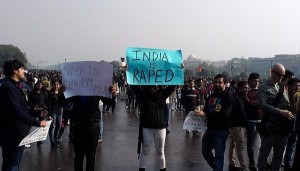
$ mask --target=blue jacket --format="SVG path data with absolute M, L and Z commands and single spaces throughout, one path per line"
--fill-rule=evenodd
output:
M 14 146 L 18 145 L 23 138 L 28 135 L 29 131 L 29 126 L 40 126 L 40 121 L 29 115 L 26 95 L 23 91 L 19 86 L 18 82 L 15 81 L 7 77 L 0 87 L 0 145 L 3 143 L 7 144 L 8 143 Z

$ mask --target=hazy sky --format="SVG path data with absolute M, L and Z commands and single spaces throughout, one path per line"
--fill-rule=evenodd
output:
M 26 52 L 28 59 L 34 64 L 40 61 L 46 61 L 51 64 L 67 61 L 92 60 L 98 61 L 102 60 L 113 61 L 125 56 L 126 48 L 131 46 L 167 49 L 182 49 L 184 58 L 193 53 L 198 57 L 208 60 L 214 60 L 229 59 L 233 57 L 269 57 L 278 54 L 293 54 L 300 53 L 300 1 L 296 0 L 79 0 L 0 0 L 0 44 L 12 44 L 19 47 L 21 51 Z

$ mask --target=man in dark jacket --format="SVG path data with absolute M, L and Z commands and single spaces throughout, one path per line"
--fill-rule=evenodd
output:
M 229 133 L 230 121 L 230 117 L 232 110 L 232 103 L 233 99 L 231 94 L 225 89 L 225 86 L 227 81 L 226 76 L 222 74 L 219 74 L 214 77 L 214 93 L 209 96 L 206 100 L 204 110 L 197 112 L 200 116 L 207 116 L 207 130 L 202 139 L 202 152 L 203 156 L 209 165 L 216 171 L 223 171 L 224 161 L 224 155 L 226 147 L 226 141 L 228 137 Z M 215 156 L 213 153 L 213 148 L 215 152 Z
M 247 170 L 245 155 L 245 147 L 246 143 L 245 138 L 245 133 L 246 133 L 245 129 L 247 121 L 246 118 L 246 112 L 244 108 L 244 99 L 248 90 L 248 85 L 247 81 L 239 81 L 237 85 L 236 93 L 232 93 L 233 99 L 233 105 L 231 115 L 231 125 L 229 130 L 230 134 L 231 140 L 229 151 L 229 170 L 236 170 L 237 166 L 236 165 L 235 159 L 237 158 L 240 164 L 240 170 L 242 171 Z M 235 154 L 236 151 L 237 156 Z
M 24 78 L 24 65 L 20 61 L 16 60 L 11 61 L 6 61 L 3 67 L 4 73 L 6 77 L 3 83 L 0 88 L 0 145 L 2 149 L 3 163 L 2 167 L 2 171 L 12 171 L 10 170 L 18 171 L 19 169 L 20 161 L 24 150 L 24 146 L 18 147 L 20 142 L 24 137 L 28 135 L 29 131 L 29 126 L 38 126 L 46 127 L 46 120 L 41 121 L 37 120 L 28 113 L 27 97 L 25 95 L 23 91 L 19 86 L 18 82 Z
M 101 116 L 99 105 L 100 100 L 107 102 L 111 99 L 107 98 L 94 96 L 75 96 L 67 99 L 68 103 L 70 100 L 73 104 L 73 108 L 71 112 L 71 119 L 72 123 L 71 128 L 73 135 L 73 145 L 75 154 L 74 161 L 74 171 L 82 171 L 84 166 L 83 161 L 84 163 L 84 157 L 86 157 L 86 171 L 94 171 L 95 163 L 95 158 L 96 148 L 98 143 L 98 139 L 100 135 L 99 120 L 100 122 Z

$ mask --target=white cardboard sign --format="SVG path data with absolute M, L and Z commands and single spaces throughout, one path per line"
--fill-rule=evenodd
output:
M 183 129 L 190 130 L 198 130 L 198 132 L 206 132 L 206 120 L 208 120 L 204 117 L 197 115 L 194 111 L 190 111 L 186 117 L 183 125 Z
M 41 127 L 37 128 L 24 138 L 19 145 L 20 146 L 27 144 L 33 143 L 39 141 L 43 141 L 47 139 L 48 131 L 49 133 L 49 128 L 51 124 L 52 120 L 48 121 L 47 122 L 46 127 Z

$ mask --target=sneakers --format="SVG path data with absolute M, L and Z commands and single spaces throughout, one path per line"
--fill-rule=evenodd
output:
M 98 144 L 102 143 L 103 142 L 102 137 L 99 137 L 98 140 Z

